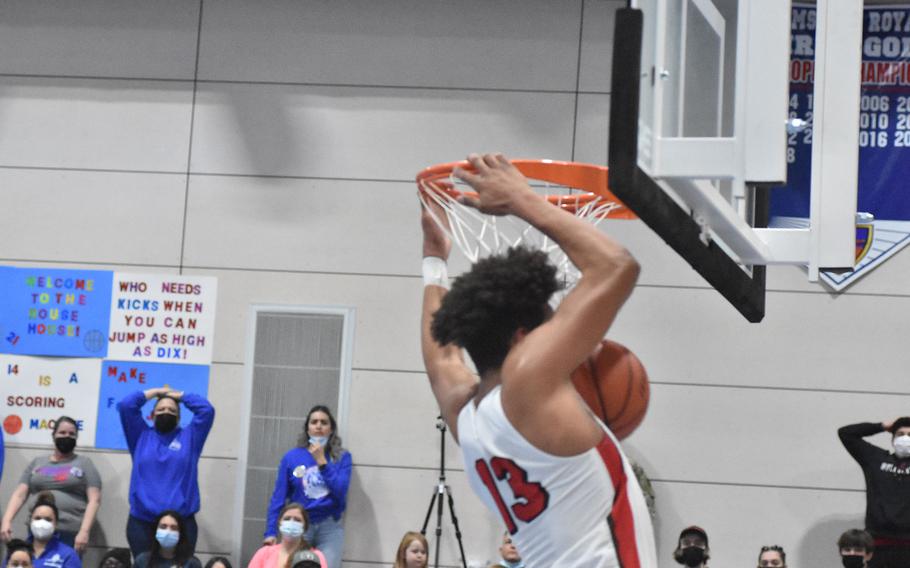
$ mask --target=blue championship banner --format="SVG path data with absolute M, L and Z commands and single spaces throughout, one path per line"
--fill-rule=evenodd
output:
M 861 214 L 857 224 L 856 267 L 842 274 L 822 272 L 821 279 L 837 292 L 844 289 L 910 243 L 910 79 L 910 8 L 903 6 L 893 7 L 877 6 L 864 9 L 861 82 L 859 150 L 858 210 Z M 812 130 L 806 130 L 788 135 L 788 184 L 783 188 L 775 188 L 771 193 L 771 227 L 807 227 L 809 218 Z M 812 121 L 813 99 L 815 24 L 815 7 L 794 4 L 791 23 L 790 117 Z

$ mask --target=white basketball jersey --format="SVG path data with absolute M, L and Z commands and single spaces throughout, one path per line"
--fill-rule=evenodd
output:
M 458 436 L 470 484 L 475 492 L 493 512 L 501 515 L 526 565 L 532 568 L 554 567 L 603 568 L 657 568 L 653 530 L 644 497 L 632 468 L 613 435 L 605 428 L 604 440 L 596 447 L 576 456 L 564 457 L 550 455 L 535 448 L 510 424 L 503 411 L 500 385 L 482 399 L 478 407 L 470 400 L 461 411 L 458 418 Z

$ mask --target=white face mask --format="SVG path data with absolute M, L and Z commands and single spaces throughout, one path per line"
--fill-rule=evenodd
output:
M 897 457 L 902 458 L 910 457 L 910 435 L 901 435 L 894 439 L 893 443 Z
M 41 519 L 37 519 L 32 521 L 30 525 L 31 532 L 35 539 L 41 540 L 41 541 L 49 539 L 54 533 L 55 529 L 53 524 L 49 521 Z

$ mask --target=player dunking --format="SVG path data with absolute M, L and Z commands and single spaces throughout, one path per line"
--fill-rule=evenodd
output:
M 461 447 L 471 486 L 492 511 L 501 515 L 528 566 L 653 568 L 657 566 L 652 526 L 639 484 L 615 437 L 592 415 L 570 382 L 570 374 L 602 339 L 635 285 L 639 270 L 638 264 L 625 249 L 590 225 L 558 209 L 533 192 L 522 174 L 501 155 L 471 155 L 468 159 L 475 171 L 455 170 L 454 175 L 476 189 L 478 199 L 462 198 L 465 204 L 491 215 L 514 215 L 530 223 L 559 244 L 583 275 L 553 313 L 547 300 L 559 287 L 554 269 L 543 252 L 512 248 L 504 255 L 481 259 L 447 291 L 445 265 L 451 244 L 425 209 L 422 217 L 425 288 L 422 315 L 422 351 L 431 386 L 445 420 Z M 462 348 L 469 352 L 480 376 L 479 383 L 464 362 Z

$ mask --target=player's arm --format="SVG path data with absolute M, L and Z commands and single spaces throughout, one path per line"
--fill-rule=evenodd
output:
M 433 316 L 440 307 L 448 289 L 443 285 L 427 284 L 424 286 L 421 322 L 421 343 L 424 362 L 432 390 L 440 409 L 443 418 L 457 442 L 457 417 L 462 407 L 470 400 L 476 388 L 476 379 L 465 363 L 462 349 L 452 344 L 440 345 L 432 336 L 431 327 Z M 436 224 L 428 211 L 423 209 L 421 219 L 424 238 L 423 247 L 423 257 L 441 259 L 444 263 L 448 258 L 451 244 L 441 229 Z M 441 211 L 437 210 L 436 215 L 442 215 Z
M 639 273 L 639 265 L 625 248 L 590 224 L 553 206 L 532 191 L 523 175 L 500 154 L 468 157 L 476 172 L 455 171 L 455 174 L 477 190 L 478 200 L 464 199 L 465 204 L 495 215 L 512 214 L 524 219 L 556 242 L 580 271 L 582 277 L 562 302 L 552 318 L 528 334 L 510 353 L 503 366 L 503 384 L 506 389 L 508 380 L 520 380 L 522 393 L 536 397 L 547 394 L 567 383 L 570 374 L 602 339 L 632 291 Z

